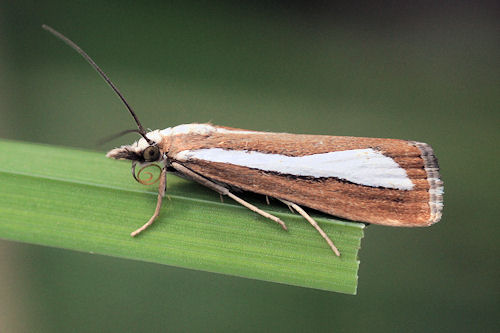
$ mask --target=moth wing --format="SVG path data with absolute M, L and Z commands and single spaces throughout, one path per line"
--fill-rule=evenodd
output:
M 188 134 L 180 136 L 177 144 L 172 143 L 171 147 L 176 147 L 170 154 L 175 160 L 206 178 L 247 191 L 282 199 L 329 214 L 352 220 L 394 226 L 427 226 L 440 220 L 442 205 L 442 183 L 439 178 L 437 161 L 429 145 L 417 142 L 389 139 L 365 138 L 256 132 L 220 127 L 216 132 L 204 136 Z M 348 179 L 344 176 L 334 176 L 314 175 L 314 170 L 325 169 L 328 175 L 329 167 L 334 175 L 343 170 L 349 174 L 349 165 L 355 175 Z M 356 156 L 362 153 L 371 154 L 364 165 Z M 333 163 L 322 165 L 323 156 L 333 157 Z M 393 187 L 384 182 L 395 177 L 400 180 Z M 305 169 L 313 169 L 312 175 L 295 171 Z M 286 168 L 279 165 L 280 157 L 287 162 Z M 343 160 L 343 156 L 351 157 L 350 161 Z M 278 162 L 273 163 L 275 156 Z M 401 178 L 401 172 L 406 176 Z

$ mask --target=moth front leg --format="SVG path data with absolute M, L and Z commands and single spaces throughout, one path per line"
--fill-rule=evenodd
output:
M 281 225 L 284 230 L 287 230 L 285 223 L 279 218 L 268 213 L 245 201 L 232 193 L 226 188 L 222 186 L 217 184 L 210 180 L 202 176 L 188 168 L 176 162 L 172 162 L 171 166 L 176 169 L 179 173 L 217 192 L 222 195 L 226 195 L 251 210 Z
M 164 166 L 161 172 L 158 193 L 157 203 L 155 211 L 152 217 L 141 227 L 130 234 L 133 238 L 134 237 L 146 229 L 151 225 L 152 225 L 158 216 L 160 212 L 162 203 L 162 200 L 165 194 L 166 186 L 166 170 L 167 170 L 166 166 Z

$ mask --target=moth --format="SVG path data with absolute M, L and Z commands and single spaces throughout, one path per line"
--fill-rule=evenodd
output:
M 137 142 L 110 150 L 106 156 L 115 159 L 132 161 L 132 177 L 143 184 L 148 182 L 140 178 L 141 171 L 152 164 L 160 168 L 158 196 L 156 209 L 152 216 L 143 226 L 131 233 L 134 237 L 149 227 L 158 216 L 166 189 L 166 174 L 172 173 L 199 183 L 217 192 L 222 196 L 227 196 L 253 211 L 277 223 L 286 230 L 286 225 L 281 219 L 260 209 L 236 195 L 236 191 L 242 190 L 276 198 L 301 215 L 319 232 L 336 255 L 340 256 L 339 250 L 316 222 L 302 207 L 306 207 L 328 214 L 351 220 L 390 226 L 407 227 L 429 226 L 441 220 L 443 204 L 443 183 L 440 178 L 438 162 L 431 147 L 426 143 L 394 139 L 370 138 L 261 132 L 206 124 L 186 124 L 147 132 L 141 124 L 136 114 L 120 92 L 108 77 L 86 53 L 72 41 L 49 26 L 43 25 L 44 28 L 73 48 L 88 61 L 118 95 L 134 119 L 138 129 L 123 131 L 119 135 L 130 132 L 137 132 L 141 137 Z M 142 168 L 136 173 L 137 165 Z

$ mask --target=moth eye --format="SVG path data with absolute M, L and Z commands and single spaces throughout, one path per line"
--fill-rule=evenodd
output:
M 145 161 L 149 162 L 158 160 L 160 153 L 158 146 L 148 146 L 143 152 L 143 157 Z

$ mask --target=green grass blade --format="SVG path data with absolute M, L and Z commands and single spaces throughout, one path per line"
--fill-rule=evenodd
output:
M 0 140 L 0 238 L 151 262 L 263 280 L 352 294 L 356 294 L 358 263 L 357 257 L 363 232 L 363 224 L 339 221 L 319 216 L 314 216 L 342 253 L 341 258 L 335 257 L 326 243 L 307 222 L 276 202 L 267 207 L 261 197 L 249 195 L 250 201 L 276 215 L 286 222 L 290 231 L 285 232 L 277 225 L 227 199 L 221 204 L 218 194 L 194 183 L 169 175 L 167 195 L 159 218 L 151 228 L 136 238 L 132 238 L 128 235 L 149 218 L 156 205 L 156 186 L 146 186 L 136 183 L 130 175 L 130 164 L 107 159 L 102 153 L 44 145 Z

